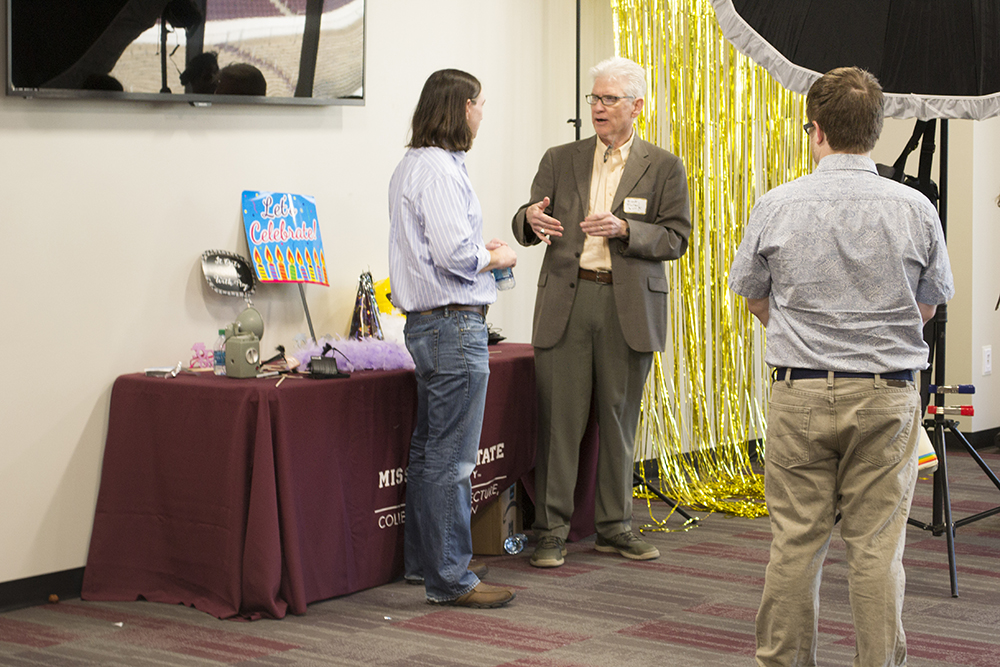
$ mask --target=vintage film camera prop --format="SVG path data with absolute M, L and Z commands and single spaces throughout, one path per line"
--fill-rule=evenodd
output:
M 263 335 L 264 327 L 261 315 L 252 305 L 250 297 L 255 287 L 254 273 L 249 263 L 241 256 L 231 252 L 219 250 L 212 250 L 202 253 L 202 265 L 203 273 L 208 284 L 214 291 L 227 296 L 243 297 L 248 307 L 225 329 L 226 345 L 226 367 L 227 377 L 234 378 L 256 377 L 260 362 L 260 339 Z
M 225 332 L 226 342 L 225 353 L 227 377 L 236 378 L 256 377 L 261 360 L 260 353 L 260 339 L 263 334 L 264 327 L 260 313 L 253 306 L 248 306 L 237 318 L 234 322 L 227 326 Z

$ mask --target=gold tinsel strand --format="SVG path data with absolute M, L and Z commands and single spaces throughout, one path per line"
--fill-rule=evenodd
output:
M 666 353 L 656 355 L 644 396 L 636 452 L 639 461 L 655 456 L 662 491 L 685 507 L 749 517 L 765 515 L 762 476 L 752 470 L 747 444 L 753 440 L 763 443 L 767 381 L 762 335 L 746 308 L 728 289 L 728 271 L 755 199 L 769 189 L 809 172 L 812 163 L 801 125 L 804 121 L 804 97 L 787 91 L 750 59 L 735 51 L 722 36 L 709 0 L 610 0 L 614 14 L 616 54 L 638 61 L 647 70 L 647 101 L 636 125 L 640 136 L 680 156 L 687 170 L 693 228 L 688 251 L 679 261 L 668 263 L 671 317 Z

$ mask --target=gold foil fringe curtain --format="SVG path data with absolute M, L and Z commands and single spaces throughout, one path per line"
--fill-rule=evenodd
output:
M 644 397 L 636 460 L 656 459 L 662 492 L 688 507 L 749 517 L 765 515 L 762 476 L 751 469 L 748 442 L 763 442 L 765 423 L 764 407 L 768 386 L 763 356 L 762 330 L 728 288 L 728 272 L 753 203 L 765 191 L 808 172 L 811 164 L 803 123 L 805 99 L 782 88 L 765 70 L 737 52 L 722 36 L 709 0 L 610 0 L 614 12 L 616 53 L 640 63 L 647 72 L 647 99 L 637 124 L 639 135 L 681 157 L 687 170 L 693 229 L 688 251 L 680 261 L 666 263 L 672 290 L 670 300 L 671 320 L 666 353 L 657 354 Z

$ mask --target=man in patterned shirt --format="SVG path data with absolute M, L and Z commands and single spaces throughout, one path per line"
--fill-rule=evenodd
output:
M 921 328 L 955 292 L 938 212 L 921 192 L 879 176 L 870 155 L 883 125 L 883 94 L 875 77 L 857 68 L 837 68 L 817 80 L 807 93 L 807 131 L 816 171 L 773 190 L 757 200 L 731 269 L 729 284 L 767 329 L 766 363 L 775 368 L 766 430 L 765 489 L 773 537 L 761 605 L 756 619 L 757 663 L 762 666 L 816 665 L 820 572 L 838 512 L 843 516 L 839 529 L 846 546 L 849 591 L 856 634 L 856 666 L 905 665 L 906 649 L 901 617 L 905 581 L 902 563 L 906 522 L 916 478 L 920 401 L 912 373 L 927 366 L 928 351 Z

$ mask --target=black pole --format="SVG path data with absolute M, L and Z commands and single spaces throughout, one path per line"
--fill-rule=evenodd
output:
M 167 82 L 167 33 L 166 18 L 161 13 L 160 20 L 160 53 L 161 75 L 161 93 L 172 93 Z
M 940 139 L 941 147 L 939 171 L 939 214 L 945 238 L 947 241 L 947 207 L 948 173 L 949 135 L 949 121 L 943 118 L 940 122 Z
M 580 106 L 581 92 L 580 70 L 581 66 L 581 0 L 577 0 L 576 5 L 576 58 L 575 62 L 576 66 L 575 76 L 576 86 L 575 117 L 567 120 L 567 123 L 575 125 L 575 139 L 580 140 L 581 120 Z
M 203 19 L 197 25 L 192 28 L 187 28 L 185 38 L 185 69 L 189 66 L 192 59 L 204 52 L 204 40 L 205 26 L 207 22 L 207 9 L 206 4 L 207 0 L 195 0 L 195 4 L 200 12 Z M 185 92 L 192 93 L 190 82 L 185 88 Z
M 300 57 L 299 70 L 295 93 L 295 97 L 312 97 L 317 64 L 319 43 L 324 0 L 306 0 L 306 17 Z
M 941 147 L 939 169 L 939 217 L 942 227 L 943 235 L 947 243 L 948 165 L 948 153 L 949 149 L 948 136 L 948 120 L 943 118 L 940 122 L 940 143 Z M 946 385 L 945 372 L 945 333 L 947 318 L 947 304 L 940 304 L 936 310 L 935 318 L 938 325 L 936 335 L 935 346 L 935 357 L 933 361 L 935 383 L 939 386 Z M 943 394 L 938 394 L 936 405 L 944 406 L 944 398 Z

